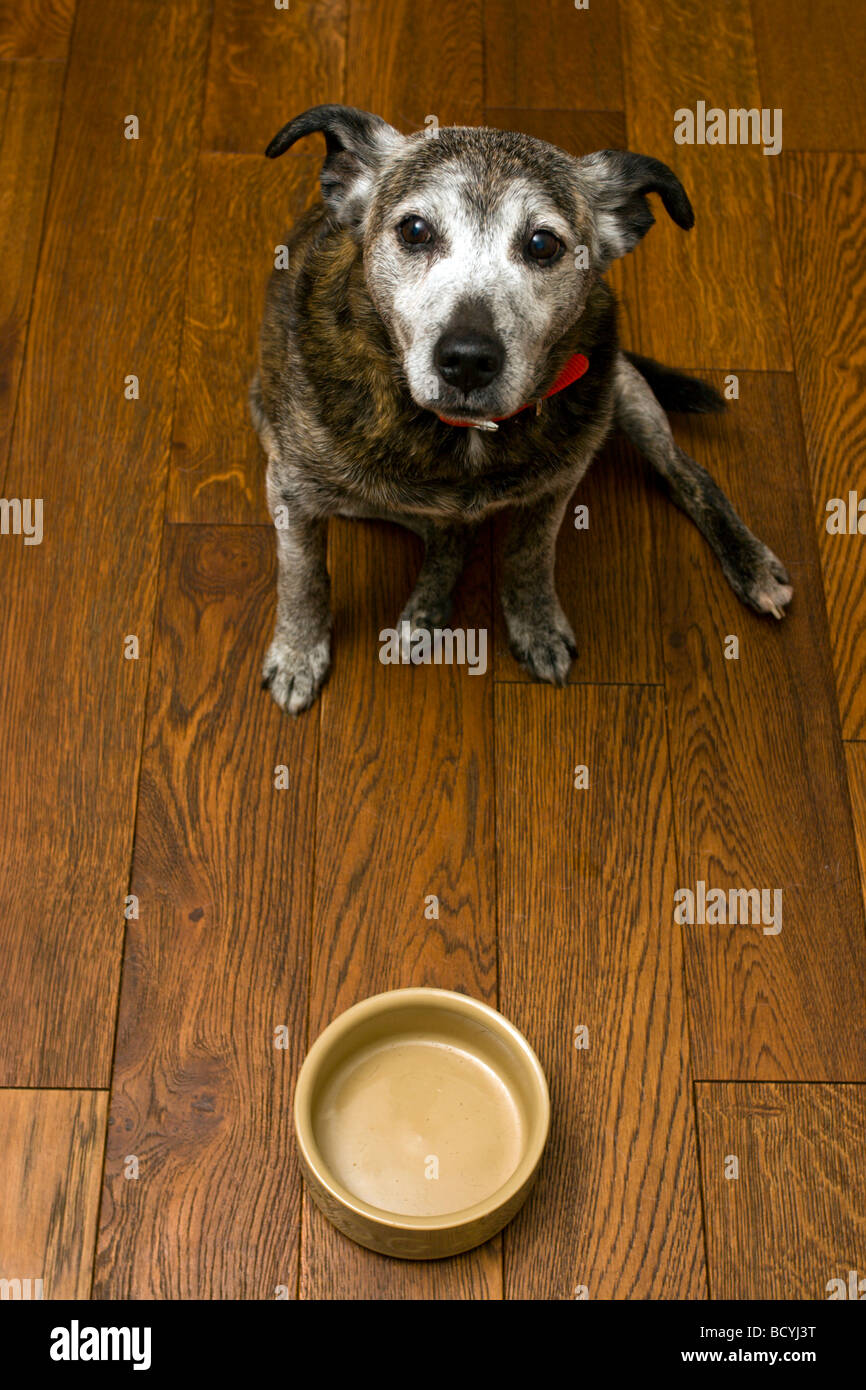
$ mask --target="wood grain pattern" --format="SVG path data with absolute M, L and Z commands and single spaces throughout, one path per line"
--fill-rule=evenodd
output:
M 674 142 L 675 112 L 703 102 L 723 109 L 761 107 L 747 0 L 706 7 L 700 0 L 632 0 L 623 10 L 626 106 L 630 148 L 665 161 L 681 179 L 695 209 L 696 225 L 689 234 L 678 229 L 657 204 L 657 223 L 635 253 L 639 260 L 641 351 L 665 361 L 691 367 L 790 369 L 791 355 L 771 187 L 770 158 L 753 145 L 679 145 Z
M 104 1086 L 108 1079 L 143 712 L 182 303 L 184 255 L 190 220 L 208 17 L 206 3 L 169 8 L 150 0 L 131 6 L 124 24 L 107 27 L 99 0 L 80 0 L 62 111 L 63 157 L 55 166 L 6 485 L 7 496 L 44 500 L 44 540 L 37 546 L 6 538 L 0 550 L 0 587 L 5 595 L 0 660 L 5 673 L 0 741 L 0 809 L 8 833 L 0 899 L 7 963 L 0 996 L 0 1080 L 7 1084 Z M 124 116 L 140 115 L 141 140 L 124 139 Z M 123 398 L 127 373 L 140 377 L 140 400 Z M 124 638 L 139 636 L 140 660 L 124 660 Z
M 568 152 L 577 156 L 608 148 L 626 148 L 625 114 L 621 111 L 602 111 L 488 106 L 485 111 L 485 124 L 500 129 L 519 131 L 558 146 Z
M 863 264 L 866 239 L 866 155 L 782 154 L 775 183 L 797 375 L 813 497 L 813 516 L 819 542 L 843 732 L 850 739 L 866 737 L 866 539 L 860 534 L 829 534 L 827 505 L 832 498 L 866 497 L 866 271 Z
M 376 112 L 404 133 L 425 129 L 426 116 L 435 115 L 440 126 L 481 124 L 483 107 L 482 0 L 436 0 L 436 4 L 419 5 L 413 0 L 388 0 L 387 6 L 368 0 L 349 0 L 348 56 L 345 85 L 347 103 Z
M 762 925 L 696 925 L 684 928 L 695 1075 L 700 1079 L 859 1081 L 866 1077 L 866 942 L 820 577 L 793 379 L 779 374 L 740 374 L 740 398 L 722 418 L 686 421 L 676 431 L 682 446 L 708 468 L 748 524 L 782 558 L 791 575 L 795 599 L 782 623 L 760 618 L 739 604 L 698 531 L 668 503 L 657 498 L 657 558 L 672 771 L 679 845 L 680 887 L 782 890 L 782 931 L 764 935 Z M 739 660 L 723 655 L 729 634 L 739 639 Z
M 8 104 L 16 68 L 15 64 L 7 62 L 0 62 L 0 141 L 2 141 Z
M 276 246 L 282 243 L 293 220 L 319 195 L 318 184 L 321 156 L 271 162 L 256 156 L 205 155 L 199 165 L 199 183 L 189 265 L 167 509 L 170 521 L 224 523 L 269 522 L 264 495 L 265 458 L 249 417 L 248 392 L 257 358 L 257 345 L 267 280 L 273 267 Z
M 4 480 L 13 418 L 25 346 L 31 299 L 38 260 L 61 98 L 63 71 L 59 64 L 19 63 L 7 65 L 0 78 L 7 90 L 0 98 L 4 111 L 0 133 L 0 263 L 4 267 L 0 284 L 0 489 Z
M 866 1091 L 861 1085 L 697 1084 L 696 1090 L 711 1294 L 714 1299 L 825 1300 L 830 1280 L 842 1279 L 847 1286 L 850 1269 L 857 1269 L 863 1279 L 866 1238 L 863 1192 L 866 1163 Z M 739 1161 L 739 1177 L 725 1177 L 732 1170 L 731 1155 Z
M 485 99 L 488 105 L 599 110 L 622 108 L 622 77 L 618 4 L 612 0 L 580 10 L 559 0 L 538 0 L 532 5 L 513 4 L 510 0 L 485 0 Z
M 140 900 L 140 916 L 127 927 L 96 1284 L 96 1296 L 118 1298 L 274 1298 L 280 1284 L 296 1293 L 300 1186 L 292 1138 L 291 1093 L 304 1048 L 316 765 L 317 720 L 288 721 L 260 687 L 259 666 L 272 620 L 274 569 L 270 529 L 168 527 L 139 800 L 132 891 Z M 134 1181 L 126 1173 L 128 1155 L 138 1156 L 141 1175 Z M 288 768 L 288 788 L 274 785 L 278 766 Z M 279 1048 L 274 1043 L 278 1026 L 287 1030 Z
M 47 61 L 62 62 L 66 57 L 75 11 L 75 0 L 29 0 L 23 5 L 17 0 L 0 0 L 0 60 L 37 59 Z
M 284 8 L 254 0 L 215 0 L 202 139 L 202 150 L 261 154 L 276 131 L 293 117 L 312 105 L 341 99 L 346 53 L 346 0 L 293 0 Z
M 465 666 L 383 666 L 378 659 L 380 630 L 394 625 L 413 584 L 420 557 L 420 542 L 396 528 L 373 523 L 331 522 L 330 552 L 335 618 L 335 667 L 323 694 L 316 846 L 316 898 L 311 958 L 310 1043 L 337 1014 L 366 996 L 387 989 L 419 985 L 458 989 L 495 1004 L 496 975 L 493 814 L 492 672 L 473 676 Z M 302 1297 L 471 1298 L 502 1296 L 499 1239 L 458 1259 L 418 1264 L 384 1260 L 357 1247 L 331 1228 L 307 1199 L 304 1217 Z M 489 552 L 482 536 L 460 588 L 452 625 L 489 629 Z M 438 919 L 425 917 L 428 894 L 439 898 Z
M 863 150 L 866 146 L 866 113 L 862 90 L 863 59 L 866 48 L 866 13 L 861 5 L 845 0 L 810 0 L 810 4 L 779 4 L 779 0 L 751 0 L 762 106 L 784 110 L 784 145 L 791 150 Z
M 41 1280 L 44 1299 L 85 1299 L 90 1296 L 91 1268 L 97 1223 L 108 1097 L 104 1091 L 4 1090 L 0 1092 L 0 1188 L 4 1195 L 0 1210 L 0 1279 Z M 37 1297 L 34 1284 L 30 1283 L 31 1297 Z
M 866 743 L 846 743 L 845 748 L 847 776 L 851 800 L 855 835 L 860 869 L 860 880 L 864 898 L 866 903 Z
M 569 1299 L 583 1285 L 591 1298 L 701 1298 L 705 1293 L 680 935 L 668 911 L 676 875 L 662 693 L 642 688 L 551 688 L 500 686 L 497 690 L 497 840 L 501 1009 L 523 1031 L 537 1051 L 551 1086 L 553 1126 L 537 1189 L 505 1235 L 506 1297 Z M 589 786 L 574 789 L 574 768 L 580 763 L 588 768 Z M 588 1028 L 588 1048 L 576 1048 L 575 1028 Z

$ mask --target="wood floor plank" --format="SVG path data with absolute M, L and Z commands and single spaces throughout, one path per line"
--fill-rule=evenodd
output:
M 673 224 L 655 199 L 657 223 L 634 254 L 639 258 L 641 352 L 681 366 L 790 370 L 791 354 L 771 187 L 771 157 L 754 145 L 675 144 L 675 111 L 695 110 L 698 100 L 723 110 L 761 107 L 747 0 L 707 7 L 699 0 L 632 0 L 623 10 L 626 111 L 631 149 L 664 160 L 681 179 L 693 204 L 697 223 L 687 234 Z
M 866 1078 L 866 948 L 863 913 L 814 531 L 793 377 L 759 373 L 739 377 L 740 399 L 721 417 L 683 420 L 676 430 L 680 444 L 708 468 L 753 531 L 783 558 L 795 588 L 792 604 L 782 623 L 759 617 L 738 603 L 698 530 L 666 500 L 656 497 L 656 546 L 673 783 L 680 856 L 681 889 L 758 889 L 781 893 L 782 930 L 773 934 L 773 923 L 684 926 L 694 1074 L 701 1080 L 775 1080 L 858 1081 Z M 738 638 L 739 659 L 725 659 L 730 636 Z
M 8 83 L 4 117 L 0 129 L 0 261 L 4 271 L 0 287 L 0 489 L 5 476 L 11 430 L 25 346 L 30 307 L 41 242 L 42 223 L 48 192 L 63 82 L 63 70 L 60 64 L 15 63 L 6 65 L 3 77 Z
M 0 141 L 3 137 L 5 120 L 14 76 L 16 69 L 16 65 L 10 62 L 0 62 Z
M 276 247 L 282 243 L 293 220 L 319 197 L 318 181 L 321 153 L 304 158 L 271 162 L 259 156 L 211 155 L 201 158 L 185 311 L 166 516 L 172 521 L 218 523 L 269 522 L 264 493 L 265 459 L 249 417 L 248 388 L 255 366 L 266 283 L 274 265 Z
M 551 1087 L 553 1125 L 538 1187 L 505 1236 L 506 1297 L 572 1299 L 583 1286 L 589 1298 L 703 1298 L 705 1291 L 680 934 L 668 910 L 676 875 L 662 693 L 639 687 L 583 687 L 564 690 L 511 685 L 497 688 L 497 859 L 499 914 L 500 1007 L 526 1035 L 538 1053 Z M 588 786 L 574 788 L 576 765 L 588 769 Z M 588 1029 L 588 1046 L 578 1047 L 577 1027 Z
M 457 989 L 496 1004 L 496 974 L 493 817 L 492 674 L 472 675 L 466 666 L 385 666 L 378 660 L 380 630 L 394 625 L 412 586 L 420 557 L 420 541 L 394 527 L 370 523 L 332 521 L 330 556 L 335 616 L 335 666 L 323 695 L 316 849 L 316 898 L 311 962 L 310 1043 L 339 1012 L 365 997 L 387 989 L 420 985 Z M 499 1239 L 456 1259 L 421 1263 L 387 1260 L 358 1248 L 331 1228 L 307 1199 L 304 1214 L 302 1296 L 308 1298 L 500 1298 L 501 1260 Z M 461 585 L 452 626 L 489 629 L 489 554 L 482 538 Z
M 510 0 L 485 0 L 485 99 L 489 106 L 545 107 L 596 110 L 620 110 L 622 106 L 622 75 L 620 49 L 619 6 L 614 0 L 580 9 L 559 0 L 537 0 L 532 6 L 516 5 Z
M 485 124 L 499 129 L 519 131 L 558 146 L 570 153 L 579 156 L 607 148 L 626 148 L 625 116 L 622 110 L 603 111 L 488 106 L 485 111 Z
M 368 0 L 349 0 L 348 56 L 345 88 L 352 105 L 376 112 L 404 133 L 432 128 L 426 118 L 433 115 L 440 126 L 481 124 L 483 108 L 482 0 L 438 0 L 435 5 L 419 5 L 413 0 L 388 0 L 387 4 L 372 3 Z
M 0 660 L 4 673 L 0 735 L 0 812 L 6 828 L 6 867 L 0 886 L 7 963 L 0 998 L 0 1079 L 4 1084 L 104 1086 L 108 1080 L 156 578 L 156 565 L 167 467 L 209 13 L 205 0 L 176 8 L 145 0 L 128 9 L 124 23 L 107 26 L 99 0 L 80 0 L 61 116 L 64 157 L 56 162 L 33 305 L 6 486 L 6 497 L 43 500 L 43 541 L 37 546 L 9 536 L 0 548 L 0 587 L 5 595 Z M 140 140 L 124 139 L 125 116 L 139 115 Z M 139 377 L 140 399 L 125 399 L 125 378 Z M 125 638 L 138 637 L 140 659 L 124 659 Z
M 866 1225 L 866 1089 L 861 1085 L 755 1083 L 696 1086 L 710 1285 L 712 1299 L 823 1300 L 840 1296 L 839 1279 L 847 1293 L 851 1269 L 865 1277 Z
M 255 0 L 215 0 L 202 144 L 202 150 L 261 154 L 274 134 L 293 117 L 312 105 L 341 99 L 346 58 L 347 0 L 294 0 L 281 8 Z
M 813 514 L 819 542 L 843 732 L 848 739 L 866 738 L 866 539 L 859 533 L 828 533 L 828 503 L 841 498 L 846 514 L 851 492 L 866 511 L 866 406 L 863 398 L 866 363 L 866 155 L 831 155 L 783 153 L 776 169 L 775 185 L 797 374 L 813 498 Z M 861 514 L 859 524 L 866 533 L 866 520 Z
M 807 4 L 790 4 L 780 7 L 777 0 L 751 0 L 762 107 L 783 109 L 785 147 L 791 150 L 866 150 L 866 112 L 862 92 L 863 59 L 866 52 L 866 13 L 858 0 L 812 0 Z
M 30 1297 L 49 1299 L 88 1299 L 90 1292 L 106 1126 L 107 1093 L 94 1091 L 13 1089 L 0 1091 L 0 1191 L 0 1279 L 30 1281 Z M 42 1280 L 40 1290 L 33 1281 Z
M 279 1285 L 296 1294 L 300 1184 L 292 1137 L 291 1094 L 304 1049 L 309 918 L 311 907 L 317 720 L 287 720 L 260 686 L 259 667 L 272 622 L 274 571 L 272 534 L 264 527 L 201 528 L 168 526 L 137 822 L 132 891 L 139 899 L 139 919 L 128 922 L 109 1131 L 95 1296 L 115 1298 L 274 1298 Z M 130 1154 L 139 1159 L 139 1177 L 128 1178 Z M 288 787 L 276 787 L 277 768 L 287 768 Z
M 860 879 L 865 903 L 866 901 L 866 743 L 847 743 L 845 747 L 846 765 L 860 869 Z
M 48 61 L 62 62 L 66 57 L 74 17 L 76 0 L 30 0 L 23 6 L 19 0 L 0 0 L 0 60 L 38 59 Z

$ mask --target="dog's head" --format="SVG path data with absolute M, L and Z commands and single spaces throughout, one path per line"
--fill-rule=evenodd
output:
M 273 138 L 266 155 L 276 158 L 303 136 L 322 131 L 328 148 L 321 176 L 322 195 L 335 221 L 348 230 L 362 248 L 366 282 L 374 304 L 389 333 L 415 403 L 444 416 L 470 420 L 510 414 L 538 394 L 550 350 L 581 316 L 594 280 L 612 260 L 631 250 L 655 221 L 645 195 L 656 192 L 678 226 L 691 228 L 694 218 L 687 195 L 670 168 L 652 158 L 612 149 L 578 159 L 527 135 L 484 128 L 455 127 L 404 137 L 379 117 L 353 108 L 329 105 L 312 108 L 289 123 Z

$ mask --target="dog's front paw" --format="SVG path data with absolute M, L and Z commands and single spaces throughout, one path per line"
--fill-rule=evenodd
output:
M 268 688 L 277 704 L 286 712 L 296 715 L 310 707 L 316 699 L 330 669 L 330 635 L 305 652 L 293 649 L 287 642 L 277 639 L 272 642 L 265 657 L 262 669 L 263 685 Z
M 506 610 L 506 617 L 510 646 L 515 657 L 536 679 L 560 686 L 564 685 L 573 660 L 577 654 L 575 638 L 567 619 L 558 606 L 543 608 L 528 615 Z
M 400 638 L 401 652 L 404 660 L 409 660 L 412 647 L 412 640 L 416 633 L 423 632 L 432 634 L 434 630 L 444 628 L 450 616 L 452 604 L 450 595 L 440 595 L 416 591 L 411 595 L 398 620 L 397 629 Z
M 780 621 L 784 615 L 784 609 L 791 600 L 793 592 L 787 572 L 779 559 L 766 545 L 755 539 L 753 547 L 745 560 L 729 578 L 733 588 L 741 600 L 761 614 L 771 614 Z

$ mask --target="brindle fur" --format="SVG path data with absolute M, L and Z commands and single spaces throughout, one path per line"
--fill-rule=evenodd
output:
M 663 410 L 645 379 L 657 365 L 635 358 L 642 373 L 619 351 L 614 297 L 600 275 L 610 259 L 630 249 L 653 221 L 645 194 L 656 190 L 679 225 L 692 225 L 689 202 L 670 169 L 636 155 L 608 151 L 580 162 L 539 141 L 505 132 L 459 128 L 439 132 L 439 138 L 401 137 L 377 118 L 346 108 L 324 106 L 303 114 L 276 136 L 268 153 L 279 154 L 302 135 L 322 129 L 329 148 L 321 180 L 326 201 L 301 217 L 289 238 L 288 268 L 273 272 L 268 291 L 250 410 L 268 459 L 267 493 L 270 510 L 287 509 L 288 524 L 278 527 L 278 619 L 262 673 L 279 705 L 295 714 L 312 704 L 329 670 L 331 617 L 325 556 L 326 518 L 332 514 L 393 519 L 422 535 L 426 553 L 417 584 L 401 615 L 413 630 L 444 625 L 472 535 L 482 518 L 503 507 L 512 514 L 503 557 L 501 595 L 512 649 L 535 677 L 562 685 L 576 651 L 574 637 L 554 589 L 553 568 L 556 537 L 568 499 L 614 424 L 618 424 L 662 474 L 674 498 L 704 532 L 737 594 L 759 611 L 780 615 L 791 594 L 783 566 L 745 527 L 707 473 L 675 445 Z M 412 395 L 387 296 L 392 267 L 376 262 L 376 248 L 387 244 L 389 216 L 423 182 L 468 176 L 481 236 L 495 221 L 505 191 L 514 180 L 535 180 L 593 255 L 584 283 L 567 283 L 544 310 L 555 319 L 578 307 L 532 363 L 531 401 L 543 396 L 568 358 L 578 349 L 590 359 L 586 375 L 542 404 L 501 421 L 496 433 L 449 425 Z M 708 389 L 657 366 L 658 382 L 702 410 L 718 403 Z

